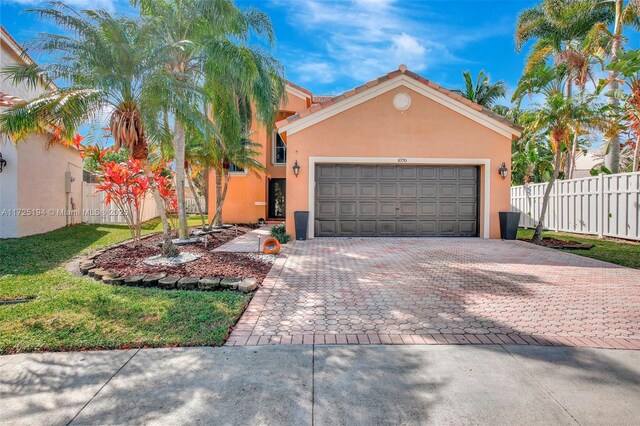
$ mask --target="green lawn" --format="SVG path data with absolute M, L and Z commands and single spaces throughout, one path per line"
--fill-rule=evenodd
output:
M 196 292 L 122 287 L 105 285 L 88 278 L 75 277 L 63 268 L 64 263 L 77 255 L 107 246 L 131 238 L 127 226 L 99 225 L 79 225 L 36 236 L 0 241 L 0 301 L 22 298 L 34 298 L 30 303 L 0 306 L 0 354 L 29 351 L 179 345 L 221 345 L 230 326 L 234 324 L 249 300 L 249 296 L 234 292 Z M 160 231 L 158 220 L 145 224 L 144 233 Z M 197 218 L 193 216 L 189 221 L 193 225 L 199 224 Z
M 604 239 L 600 239 L 594 236 L 551 232 L 544 232 L 543 236 L 547 236 L 562 240 L 568 240 L 591 244 L 596 246 L 589 250 L 563 250 L 579 255 L 593 258 L 629 267 L 640 269 L 640 243 L 632 242 L 627 242 L 620 240 Z M 533 230 L 518 229 L 518 239 L 531 239 L 533 235 Z

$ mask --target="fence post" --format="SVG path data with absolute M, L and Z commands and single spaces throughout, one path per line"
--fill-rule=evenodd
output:
M 555 232 L 559 232 L 560 217 L 559 196 L 558 184 L 558 180 L 556 178 L 553 185 L 554 185 L 552 189 L 554 193 L 554 200 L 555 198 L 554 205 L 555 227 Z
M 598 199 L 598 210 L 599 210 L 597 226 L 598 237 L 603 239 L 604 233 L 604 205 L 605 207 L 604 198 L 604 174 L 600 172 L 599 176 L 598 187 L 599 194 Z

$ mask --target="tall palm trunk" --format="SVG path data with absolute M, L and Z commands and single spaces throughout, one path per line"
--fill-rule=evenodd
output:
M 555 154 L 554 164 L 554 168 L 552 176 L 545 189 L 541 210 L 538 222 L 536 226 L 532 240 L 534 243 L 539 244 L 542 242 L 543 223 L 547 212 L 550 195 L 551 191 L 556 180 L 559 175 L 561 164 L 561 153 L 559 150 Z
M 150 188 L 153 196 L 156 203 L 159 214 L 163 227 L 163 236 L 166 238 L 170 237 L 170 226 L 167 218 L 164 201 L 161 196 L 158 189 L 151 167 L 147 159 L 139 159 L 140 162 L 144 171 L 144 173 L 148 180 L 150 184 Z
M 222 168 L 221 170 L 216 172 L 216 210 L 212 219 L 211 224 L 218 226 L 223 224 L 222 214 L 222 210 L 223 206 L 227 193 L 229 181 L 229 177 L 226 169 Z
M 633 159 L 632 172 L 636 172 L 640 170 L 640 140 L 640 135 L 636 137 L 636 142 L 634 152 Z
M 205 220 L 204 213 L 202 207 L 200 203 L 200 200 L 195 188 L 194 184 L 190 176 L 189 177 L 189 173 L 185 173 L 186 179 L 189 185 L 192 194 L 199 214 L 201 218 L 202 225 L 204 228 L 207 224 Z
M 176 120 L 174 132 L 173 146 L 174 148 L 176 189 L 177 193 L 178 209 L 178 216 L 179 238 L 181 241 L 189 238 L 185 200 L 185 169 L 184 165 L 185 161 L 185 131 L 183 126 Z
M 614 36 L 612 44 L 611 59 L 611 63 L 618 62 L 617 52 L 620 50 L 621 44 L 623 24 L 622 22 L 623 0 L 615 0 L 615 13 Z M 617 132 L 610 136 L 607 141 L 608 145 L 608 151 L 605 157 L 605 166 L 613 173 L 619 172 L 620 146 L 619 134 Z M 610 71 L 609 76 L 611 90 L 616 91 L 620 87 L 617 81 L 618 73 L 615 71 Z M 617 108 L 619 104 L 619 100 L 614 96 L 610 96 L 608 102 L 613 108 Z

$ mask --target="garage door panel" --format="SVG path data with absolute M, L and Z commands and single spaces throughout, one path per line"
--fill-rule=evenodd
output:
M 379 207 L 378 211 L 380 216 L 393 216 L 395 217 L 397 213 L 397 203 L 395 202 L 379 202 Z
M 416 183 L 400 183 L 399 186 L 399 197 L 404 198 L 410 198 L 415 199 L 418 195 L 418 184 Z
M 358 186 L 358 194 L 359 198 L 376 198 L 377 196 L 377 184 L 375 183 L 359 183 Z
M 368 179 L 375 180 L 377 177 L 377 166 L 359 166 L 358 169 L 358 174 L 357 172 L 358 179 Z
M 397 224 L 395 220 L 380 220 L 379 223 L 379 234 L 382 235 L 397 235 L 396 226 Z
M 460 167 L 458 170 L 459 176 L 459 180 L 469 180 L 476 181 L 477 179 L 477 168 L 475 167 Z
M 315 220 L 315 229 L 318 236 L 332 236 L 337 235 L 337 221 L 333 220 Z
M 472 202 L 460 202 L 458 206 L 458 214 L 462 219 L 462 217 L 467 218 L 473 218 L 477 217 L 477 204 Z
M 398 167 L 397 170 L 398 178 L 401 180 L 416 180 L 418 176 L 418 168 L 415 166 L 404 166 L 402 167 Z
M 365 202 L 361 201 L 359 202 L 358 203 L 358 214 L 361 216 L 366 216 L 377 217 L 378 213 L 378 203 L 373 201 L 369 202 Z
M 354 201 L 343 202 L 345 201 L 339 203 L 339 213 L 341 218 L 345 216 L 356 216 L 356 207 L 357 203 Z
M 338 183 L 338 197 L 341 198 L 352 198 L 350 199 L 356 198 L 357 191 L 357 187 L 356 183 Z
M 419 215 L 422 216 L 428 216 L 433 217 L 437 216 L 437 202 L 429 202 L 427 203 L 420 203 L 419 208 Z
M 438 187 L 436 183 L 426 184 L 422 183 L 424 184 L 420 184 L 420 197 L 425 198 L 436 198 L 438 193 Z
M 457 198 L 458 193 L 458 189 L 457 184 L 442 184 L 438 185 L 438 197 L 442 198 L 446 197 L 447 198 Z
M 332 217 L 337 217 L 337 201 L 317 201 L 317 216 L 324 218 L 329 217 L 334 218 Z
M 457 224 L 457 220 L 442 220 L 438 222 L 439 226 L 439 234 L 445 236 L 449 235 L 452 236 L 456 235 L 458 230 Z
M 399 207 L 398 214 L 402 216 L 417 216 L 418 212 L 418 203 L 416 202 L 399 202 Z
M 438 215 L 444 217 L 455 217 L 457 214 L 457 203 L 455 202 L 440 202 L 438 205 Z
M 330 165 L 324 164 L 317 166 L 316 175 L 316 179 L 320 181 L 321 180 L 335 180 L 337 177 L 337 165 Z
M 397 166 L 379 166 L 378 169 L 378 178 L 381 180 L 396 180 L 397 178 Z
M 438 172 L 437 167 L 433 166 L 420 166 L 419 169 L 419 178 L 421 181 L 428 180 L 433 180 L 433 181 L 437 180 L 438 176 Z
M 477 196 L 477 187 L 475 184 L 465 183 L 460 183 L 458 186 L 458 197 L 461 198 L 471 198 L 475 199 Z
M 338 164 L 334 165 L 317 165 L 315 220 L 317 236 L 476 236 L 478 232 L 478 168 L 474 166 L 371 165 Z
M 458 169 L 457 167 L 449 166 L 443 166 L 438 168 L 439 174 L 439 180 L 457 180 L 458 176 L 458 172 L 457 174 Z
M 413 236 L 418 235 L 418 220 L 398 220 L 398 234 L 405 236 Z
M 328 198 L 332 199 L 336 197 L 337 193 L 336 186 L 336 184 L 332 183 L 318 183 L 318 185 L 317 194 L 319 198 Z
M 357 232 L 359 235 L 372 236 L 377 235 L 377 220 L 359 220 L 357 223 Z
M 458 230 L 460 235 L 465 236 L 472 236 L 476 235 L 477 231 L 477 222 L 474 220 L 464 221 L 466 220 L 460 220 L 458 223 L 459 228 Z
M 379 184 L 378 191 L 379 197 L 382 198 L 397 198 L 398 191 L 397 190 L 397 184 L 395 183 L 388 183 L 384 184 Z
M 344 235 L 356 235 L 357 233 L 357 221 L 353 220 L 340 220 L 338 223 L 339 234 Z

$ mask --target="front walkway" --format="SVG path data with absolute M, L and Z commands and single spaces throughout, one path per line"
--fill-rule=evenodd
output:
M 0 424 L 15 425 L 118 424 L 317 425 L 378 425 L 475 424 L 518 425 L 635 424 L 640 416 L 640 351 L 622 351 L 598 349 L 515 346 L 298 346 L 150 349 L 142 350 L 35 354 L 0 356 Z
M 268 238 L 269 238 L 272 226 L 268 225 L 264 225 L 259 228 L 238 237 L 212 250 L 214 252 L 246 252 L 253 253 L 262 251 L 262 243 Z
M 640 349 L 640 271 L 516 241 L 446 238 L 318 238 L 313 240 L 294 243 L 277 261 L 228 340 L 226 345 L 300 344 L 512 344 L 582 346 L 602 348 Z

